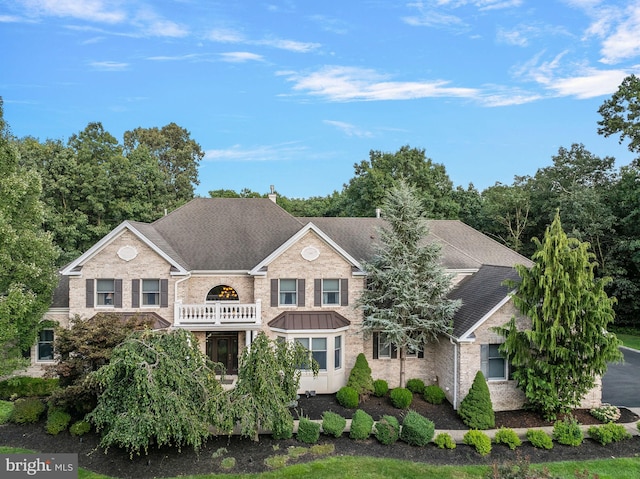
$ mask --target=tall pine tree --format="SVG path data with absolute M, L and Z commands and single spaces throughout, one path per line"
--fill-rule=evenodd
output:
M 422 349 L 427 342 L 436 340 L 439 334 L 450 331 L 453 316 L 460 305 L 458 301 L 449 300 L 446 296 L 451 287 L 451 278 L 440 263 L 440 244 L 424 242 L 429 230 L 422 215 L 421 204 L 414 189 L 401 180 L 388 194 L 381 209 L 388 226 L 380 230 L 380 243 L 373 259 L 364 265 L 367 275 L 367 287 L 357 302 L 364 312 L 363 327 L 365 331 L 383 333 L 386 345 L 393 344 L 398 348 L 400 357 L 400 386 L 405 387 L 405 361 L 407 352 L 414 352 Z
M 608 297 L 604 289 L 608 279 L 595 278 L 594 270 L 597 265 L 587 243 L 568 237 L 562 229 L 559 212 L 541 241 L 534 239 L 537 249 L 532 258 L 535 263 L 530 269 L 520 266 L 516 267 L 521 279 L 512 298 L 518 311 L 531 320 L 531 328 L 519 331 L 514 318 L 505 326 L 495 330 L 507 338 L 500 350 L 508 356 L 515 370 L 513 377 L 524 392 L 528 402 L 546 418 L 552 420 L 557 415 L 579 405 L 586 393 L 595 386 L 597 378 L 604 374 L 608 362 L 621 360 L 618 338 L 606 328 L 614 321 L 613 298 Z

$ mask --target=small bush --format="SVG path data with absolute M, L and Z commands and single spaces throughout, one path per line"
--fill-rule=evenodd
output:
M 307 418 L 301 418 L 299 421 L 297 436 L 297 440 L 303 442 L 307 444 L 314 444 L 318 442 L 320 434 L 320 424 L 313 421 Z
M 480 455 L 485 456 L 491 452 L 491 440 L 489 436 L 485 433 L 481 431 L 477 430 L 471 430 L 464 434 L 463 442 L 468 445 L 474 446 L 476 450 Z
M 557 476 L 552 475 L 546 467 L 542 469 L 532 469 L 528 456 L 523 457 L 516 452 L 516 461 L 509 461 L 499 465 L 496 463 L 493 464 L 491 469 L 484 477 L 487 479 L 557 479 Z M 576 479 L 584 477 L 575 472 Z
M 589 436 L 598 442 L 604 445 L 626 439 L 630 439 L 631 435 L 628 433 L 623 425 L 608 423 L 601 426 L 593 426 L 589 427 L 588 432 Z
M 418 413 L 414 411 L 409 411 L 403 421 L 400 435 L 400 439 L 410 445 L 417 446 L 424 446 L 430 442 L 433 438 L 435 429 L 434 423 Z
M 434 384 L 435 385 L 430 385 L 425 387 L 424 392 L 424 397 L 425 401 L 431 404 L 438 405 L 443 403 L 446 397 L 444 392 L 439 386 Z
M 615 422 L 620 418 L 621 414 L 619 408 L 606 403 L 598 407 L 590 410 L 590 414 L 600 421 L 604 423 L 608 423 Z
M 425 387 L 424 381 L 420 379 L 409 379 L 406 384 L 406 389 L 410 390 L 412 393 L 417 394 L 423 394 Z
M 501 443 L 506 445 L 512 450 L 514 450 L 522 444 L 520 439 L 513 429 L 509 428 L 502 427 L 497 430 L 493 441 L 497 444 Z
M 462 401 L 458 410 L 458 413 L 462 420 L 469 428 L 476 429 L 492 429 L 495 425 L 495 416 L 492 405 L 489 390 L 485 378 L 481 371 L 477 371 L 471 388 L 468 394 Z
M 18 376 L 6 380 L 0 381 L 0 399 L 12 399 L 28 397 L 42 397 L 49 396 L 53 391 L 59 387 L 59 379 L 48 379 L 22 376 Z
M 34 398 L 22 398 L 15 401 L 14 405 L 14 409 L 10 420 L 15 423 L 19 424 L 34 423 L 38 421 L 45 408 L 44 404 L 40 399 Z
M 390 394 L 390 399 L 394 407 L 401 409 L 407 409 L 411 405 L 413 398 L 413 394 L 408 389 L 402 388 L 394 388 Z
M 374 381 L 373 386 L 374 384 L 374 395 L 377 397 L 382 397 L 386 395 L 388 391 L 389 387 L 388 386 L 388 382 L 385 380 L 379 379 Z
M 384 445 L 390 445 L 394 443 L 398 440 L 400 432 L 400 425 L 398 420 L 393 416 L 385 415 L 374 425 L 375 436 L 378 441 Z
M 69 429 L 70 434 L 73 436 L 82 436 L 87 433 L 91 430 L 91 425 L 88 421 L 82 420 L 74 423 Z
M 278 418 L 274 423 L 272 431 L 272 437 L 277 440 L 289 439 L 293 436 L 294 422 L 293 417 L 289 414 Z
M 555 422 L 553 430 L 553 438 L 560 444 L 572 446 L 578 446 L 583 443 L 584 435 L 577 420 L 572 416 L 568 416 L 563 419 Z
M 450 434 L 446 433 L 440 433 L 435 437 L 434 442 L 437 447 L 441 449 L 455 449 L 457 444 L 453 440 Z
M 346 426 L 346 419 L 336 413 L 329 411 L 325 411 L 322 416 L 322 431 L 326 434 L 337 438 L 341 436 Z
M 359 401 L 359 396 L 357 391 L 353 387 L 347 386 L 343 386 L 336 394 L 336 398 L 339 404 L 346 408 L 350 409 L 354 409 L 358 407 Z
M 13 402 L 8 401 L 4 401 L 0 400 L 0 425 L 8 422 L 13 412 L 14 406 Z
M 350 438 L 357 440 L 364 440 L 370 437 L 374 423 L 374 420 L 369 414 L 364 411 L 359 409 L 353 414 L 352 421 L 350 431 Z
M 236 459 L 233 457 L 225 457 L 227 458 L 223 458 L 220 464 L 220 467 L 224 470 L 229 470 L 234 468 L 236 464 Z
M 47 433 L 52 435 L 56 435 L 63 431 L 67 429 L 71 420 L 71 416 L 67 412 L 60 410 L 53 409 L 48 412 L 47 421 L 45 426 Z
M 548 450 L 553 448 L 553 444 L 552 439 L 544 430 L 540 429 L 529 429 L 526 434 L 526 436 L 529 441 L 535 448 L 544 449 Z
M 360 353 L 356 358 L 356 361 L 351 371 L 347 382 L 347 386 L 354 388 L 358 395 L 360 400 L 365 401 L 374 391 L 373 379 L 371 375 L 371 370 L 364 354 Z

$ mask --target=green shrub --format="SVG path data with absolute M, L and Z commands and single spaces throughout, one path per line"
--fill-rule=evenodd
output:
M 357 391 L 353 387 L 347 386 L 343 386 L 336 394 L 336 398 L 339 404 L 346 408 L 350 409 L 354 409 L 358 407 L 359 401 L 359 396 Z
M 7 423 L 10 419 L 13 412 L 14 406 L 13 402 L 8 401 L 4 401 L 0 400 L 0 425 Z
M 49 411 L 46 424 L 46 429 L 47 433 L 52 435 L 56 435 L 63 431 L 67 429 L 71 420 L 71 416 L 67 412 L 60 410 L 53 409 Z
M 386 395 L 389 389 L 387 380 L 379 379 L 374 381 L 373 386 L 374 384 L 374 395 L 377 397 L 382 397 Z
M 364 354 L 360 353 L 357 357 L 354 366 L 351 371 L 347 382 L 347 386 L 354 388 L 358 394 L 360 400 L 365 401 L 374 391 L 373 380 L 368 362 Z
M 400 432 L 400 425 L 398 420 L 393 416 L 385 415 L 374 425 L 374 432 L 377 440 L 384 445 L 390 445 L 394 443 L 398 440 Z
M 50 395 L 53 391 L 59 387 L 59 380 L 21 376 L 16 376 L 0 382 L 0 399 L 13 399 L 27 397 L 44 397 Z
M 476 429 L 492 429 L 495 425 L 495 416 L 492 405 L 489 390 L 485 378 L 481 371 L 478 371 L 475 377 L 471 388 L 468 394 L 462 401 L 459 408 L 458 413 L 462 420 L 469 428 Z
M 500 427 L 496 432 L 494 439 L 494 441 L 497 445 L 501 443 L 506 445 L 512 450 L 514 450 L 522 444 L 520 439 L 513 429 L 510 428 Z
M 453 440 L 450 434 L 446 433 L 440 433 L 435 437 L 434 442 L 437 447 L 441 449 L 455 449 L 457 444 Z
M 301 418 L 299 421 L 297 436 L 297 440 L 303 442 L 307 444 L 314 444 L 318 442 L 320 434 L 320 424 L 313 421 L 307 418 Z
M 350 438 L 357 440 L 364 440 L 370 437 L 374 423 L 374 420 L 369 414 L 364 411 L 359 409 L 353 414 L 352 421 L 350 431 Z
M 38 421 L 45 408 L 44 404 L 40 399 L 34 398 L 22 398 L 15 401 L 14 405 L 14 409 L 10 420 L 15 423 L 19 424 L 34 423 Z
M 290 413 L 287 415 L 283 415 L 279 417 L 274 422 L 272 429 L 272 437 L 277 440 L 289 439 L 293 436 L 294 422 L 293 418 Z
M 325 434 L 332 436 L 337 438 L 341 436 L 346 426 L 346 419 L 336 413 L 329 411 L 325 411 L 322 416 L 322 429 Z
M 563 419 L 555 422 L 553 429 L 553 438 L 560 444 L 572 446 L 578 446 L 583 443 L 584 435 L 577 420 L 572 416 L 567 416 Z
M 394 407 L 401 409 L 407 409 L 411 405 L 413 398 L 413 394 L 408 389 L 402 388 L 394 388 L 390 394 L 390 399 Z
M 403 421 L 400 435 L 400 439 L 410 445 L 417 446 L 424 446 L 430 442 L 433 438 L 435 430 L 435 426 L 433 422 L 418 413 L 414 411 L 409 411 Z
M 70 426 L 69 431 L 72 436 L 82 436 L 87 433 L 91 430 L 91 425 L 88 421 L 82 420 L 76 422 Z
M 590 410 L 590 414 L 599 420 L 604 423 L 616 422 L 620 418 L 621 414 L 619 408 L 606 403 L 598 407 Z
M 415 378 L 413 379 L 409 379 L 406 384 L 406 389 L 410 390 L 412 393 L 417 394 L 423 394 L 425 387 L 424 381 L 420 379 Z
M 446 397 L 444 392 L 439 386 L 434 384 L 435 385 L 430 385 L 425 387 L 424 392 L 424 397 L 425 401 L 431 404 L 438 405 L 443 403 Z
M 534 448 L 545 449 L 549 450 L 553 448 L 553 444 L 552 439 L 544 430 L 540 429 L 528 429 L 526 435 L 528 440 Z
M 477 430 L 471 430 L 464 434 L 463 440 L 464 444 L 474 446 L 476 450 L 480 455 L 485 456 L 491 452 L 491 440 L 489 436 L 485 433 L 481 431 Z
M 617 442 L 626 439 L 630 439 L 631 435 L 628 433 L 623 425 L 611 423 L 607 423 L 601 426 L 593 426 L 589 427 L 588 432 L 589 436 L 603 445 L 606 445 L 612 442 Z

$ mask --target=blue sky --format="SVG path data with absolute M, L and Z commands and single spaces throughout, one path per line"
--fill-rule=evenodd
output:
M 265 194 L 272 183 L 281 194 L 291 197 L 323 196 L 340 189 L 354 175 L 353 164 L 367 158 L 371 149 L 395 153 L 403 144 L 425 149 L 429 158 L 444 165 L 455 186 L 473 184 L 481 190 L 498 182 L 510 184 L 516 175 L 531 175 L 548 164 L 559 149 L 579 142 L 596 155 L 616 157 L 618 166 L 629 163 L 633 156 L 614 139 L 597 136 L 598 108 L 616 89 L 626 75 L 640 73 L 640 1 L 552 0 L 315 1 L 111 0 L 0 0 L 0 96 L 4 99 L 5 117 L 16 136 L 65 139 L 97 120 L 121 142 L 124 132 L 139 127 L 160 127 L 172 121 L 187 129 L 207 153 L 201 164 L 199 194 L 205 196 L 209 190 L 249 188 Z

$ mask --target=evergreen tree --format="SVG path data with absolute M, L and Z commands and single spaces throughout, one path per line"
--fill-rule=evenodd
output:
M 437 339 L 438 335 L 450 331 L 452 319 L 459 306 L 459 301 L 448 300 L 446 296 L 451 286 L 451 278 L 440 263 L 440 245 L 434 243 L 424 244 L 428 229 L 422 214 L 421 203 L 416 197 L 415 190 L 401 180 L 398 185 L 390 191 L 383 205 L 383 216 L 388 226 L 380 230 L 380 243 L 373 259 L 364 265 L 367 275 L 367 287 L 357 302 L 364 312 L 363 330 L 383 333 L 388 343 L 396 345 L 400 354 L 400 387 L 405 386 L 405 361 L 407 352 L 421 350 L 428 341 Z
M 489 390 L 486 380 L 482 372 L 478 371 L 475 377 L 469 392 L 462 401 L 459 408 L 458 413 L 465 425 L 473 429 L 490 429 L 495 427 L 495 413 L 494 413 Z
M 500 351 L 508 356 L 515 370 L 513 376 L 530 404 L 548 419 L 554 419 L 557 414 L 579 405 L 586 393 L 595 386 L 596 378 L 604 374 L 608 362 L 622 359 L 618 347 L 620 343 L 614 334 L 608 332 L 606 327 L 614 321 L 613 298 L 608 297 L 604 289 L 608 279 L 597 279 L 594 275 L 595 261 L 588 244 L 567 236 L 562 229 L 559 212 L 547 230 L 542 242 L 534 238 L 537 249 L 533 256 L 534 266 L 529 269 L 522 266 L 517 267 L 521 280 L 512 298 L 518 311 L 531 320 L 531 328 L 518 331 L 514 317 L 506 326 L 494 329 L 507 338 Z

